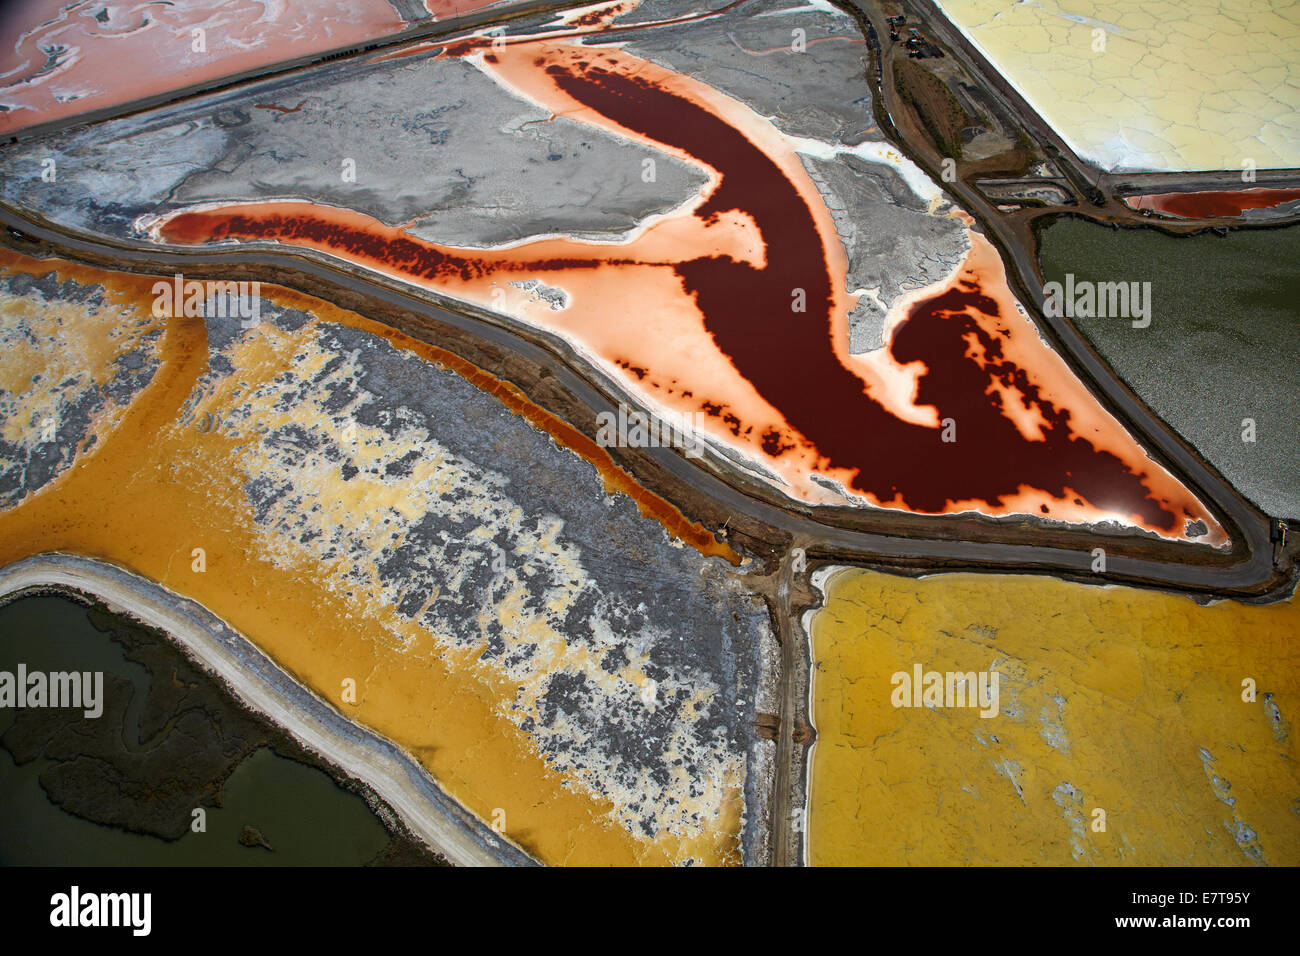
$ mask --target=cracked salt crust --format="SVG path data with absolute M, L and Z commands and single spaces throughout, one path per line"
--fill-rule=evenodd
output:
M 1240 170 L 1249 159 L 1259 169 L 1300 167 L 1300 83 L 1295 70 L 1300 58 L 1300 6 L 1281 4 L 1251 7 L 1215 0 L 1146 3 L 1138 0 L 1049 0 L 1009 5 L 1002 0 L 938 0 L 944 13 L 1081 157 L 1109 171 Z M 1104 38 L 1104 51 L 1094 51 L 1094 38 Z

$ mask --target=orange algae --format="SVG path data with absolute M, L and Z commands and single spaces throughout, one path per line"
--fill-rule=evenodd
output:
M 713 863 L 738 862 L 739 792 L 729 802 L 715 829 L 689 836 L 664 835 L 656 842 L 638 839 L 608 818 L 612 805 L 605 799 L 576 791 L 562 775 L 550 769 L 496 705 L 518 689 L 481 671 L 468 675 L 456 653 L 440 653 L 417 628 L 359 594 L 352 600 L 331 587 L 330 567 L 275 564 L 261 550 L 238 464 L 252 436 L 226 424 L 214 428 L 185 418 L 185 409 L 207 364 L 206 330 L 202 319 L 169 319 L 160 345 L 161 363 L 152 381 L 70 469 L 11 510 L 0 512 L 0 564 L 59 549 L 112 562 L 197 601 L 249 638 L 288 672 L 346 715 L 410 752 L 447 791 L 483 820 L 504 809 L 507 836 L 545 862 L 583 864 L 667 863 L 689 857 Z M 113 307 L 149 314 L 155 278 L 111 273 L 56 261 L 37 261 L 4 251 L 0 268 L 39 274 L 54 268 L 61 279 L 104 285 Z M 240 353 L 240 388 L 292 369 L 294 340 L 254 342 Z M 310 310 L 318 319 L 380 332 L 379 326 L 307 296 L 263 285 L 263 296 L 285 306 Z M 409 648 L 376 639 L 385 627 L 405 627 L 412 638 Z M 356 706 L 341 701 L 344 679 L 358 683 Z M 192 566 L 194 548 L 203 548 L 207 568 L 200 574 Z M 209 396 L 196 407 L 220 410 L 219 396 Z M 404 336 L 387 331 L 390 341 L 404 347 Z M 437 349 L 423 354 L 442 360 Z

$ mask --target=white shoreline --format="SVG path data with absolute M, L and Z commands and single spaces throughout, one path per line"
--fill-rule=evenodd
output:
M 302 746 L 364 783 L 393 810 L 412 834 L 458 866 L 530 865 L 537 862 L 517 846 L 498 835 L 446 793 L 425 769 L 392 743 L 351 722 L 286 673 L 250 641 L 200 605 L 157 584 L 107 562 L 65 553 L 48 553 L 25 559 L 0 569 L 0 605 L 28 592 L 46 590 L 68 591 L 93 598 L 114 612 L 166 633 L 190 657 L 220 680 L 240 701 L 291 734 Z

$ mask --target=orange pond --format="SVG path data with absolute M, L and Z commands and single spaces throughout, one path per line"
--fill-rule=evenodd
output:
M 654 839 L 630 830 L 610 813 L 621 805 L 550 765 L 500 702 L 519 700 L 520 682 L 480 660 L 481 646 L 446 649 L 426 626 L 401 614 L 374 584 L 348 577 L 355 559 L 322 560 L 310 552 L 280 551 L 259 526 L 245 490 L 251 462 L 268 422 L 255 416 L 239 423 L 226 415 L 240 395 L 302 370 L 315 324 L 336 323 L 377 335 L 431 363 L 442 364 L 594 462 L 610 492 L 623 492 L 687 544 L 735 559 L 735 555 L 663 501 L 637 487 L 590 441 L 534 406 L 512 387 L 452 355 L 309 296 L 263 284 L 261 295 L 280 307 L 308 312 L 315 320 L 291 335 L 266 324 L 239 349 L 234 373 L 213 391 L 200 380 L 209 367 L 208 336 L 202 318 L 157 319 L 159 367 L 149 383 L 120 415 L 94 423 L 94 443 L 79 450 L 75 466 L 0 515 L 0 566 L 53 550 L 105 559 L 201 604 L 248 638 L 311 691 L 414 756 L 451 795 L 484 821 L 503 808 L 508 815 L 506 835 L 545 862 L 596 865 L 679 862 L 690 857 L 706 863 L 738 862 L 742 795 L 733 781 L 717 784 L 718 802 L 698 825 L 661 831 Z M 103 287 L 107 305 L 94 309 L 15 298 L 4 305 L 39 327 L 98 345 L 97 331 L 150 323 L 156 277 L 105 272 L 54 260 L 37 261 L 0 249 L 0 273 L 55 274 L 55 281 Z M 0 365 L 20 387 L 59 368 L 39 335 L 32 346 L 7 353 Z M 121 343 L 103 338 L 104 356 L 72 355 L 71 368 L 112 368 Z M 349 502 L 360 528 L 385 508 L 353 488 Z M 338 697 L 346 679 L 356 680 L 356 706 Z M 198 574 L 191 563 L 195 546 L 204 548 L 207 568 Z M 549 661 L 558 671 L 575 665 L 572 658 L 559 653 Z M 400 498 L 410 489 L 393 486 Z
M 846 255 L 828 211 L 788 140 L 761 116 L 711 87 L 609 46 L 591 46 L 535 37 L 496 41 L 484 37 L 458 42 L 438 55 L 466 58 L 510 89 L 557 114 L 624 136 L 705 169 L 711 180 L 692 205 L 655 218 L 620 242 L 542 240 L 488 250 L 451 248 L 423 240 L 351 210 L 297 202 L 211 204 L 174 213 L 150 224 L 153 237 L 177 244 L 266 240 L 313 249 L 462 300 L 475 302 L 557 332 L 654 409 L 703 414 L 706 435 L 737 450 L 774 476 L 789 496 L 813 503 L 861 503 L 922 513 L 1034 514 L 1071 522 L 1117 521 L 1181 541 L 1188 521 L 1206 522 L 1205 543 L 1222 544 L 1227 538 L 1206 508 L 1102 409 L 1016 305 L 996 251 L 972 228 L 969 258 L 949 281 L 910 295 L 882 350 L 867 357 L 848 354 L 847 316 L 856 299 L 845 291 Z M 527 277 L 565 289 L 571 305 L 557 313 L 508 285 Z M 838 482 L 853 499 L 812 481 L 814 474 Z

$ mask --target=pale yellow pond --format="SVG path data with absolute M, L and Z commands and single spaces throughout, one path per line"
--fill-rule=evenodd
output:
M 1039 0 L 1014 4 L 1001 0 L 938 0 L 943 11 L 1081 157 L 1108 170 L 1192 170 L 1292 168 L 1300 165 L 1300 7 L 1294 3 L 1243 3 L 1217 0 L 1148 3 L 1135 0 Z

